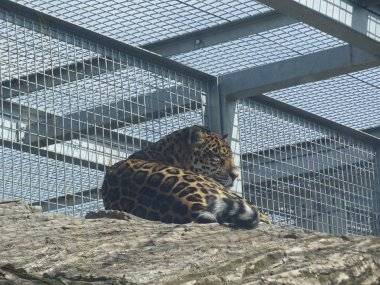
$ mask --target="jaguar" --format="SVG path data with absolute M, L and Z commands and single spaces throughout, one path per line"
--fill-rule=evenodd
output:
M 124 211 L 145 219 L 167 223 L 175 223 L 180 224 L 192 222 L 205 223 L 216 222 L 242 228 L 255 228 L 261 219 L 268 220 L 254 205 L 248 203 L 238 195 L 229 190 L 238 175 L 233 160 L 233 154 L 226 140 L 226 136 L 220 136 L 203 127 L 197 126 L 191 126 L 172 133 L 146 148 L 131 155 L 126 159 L 118 162 L 107 170 L 102 187 L 103 202 L 106 210 Z

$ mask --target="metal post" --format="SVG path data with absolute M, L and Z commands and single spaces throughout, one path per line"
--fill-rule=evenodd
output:
M 375 184 L 374 193 L 373 200 L 374 198 L 373 205 L 374 205 L 373 214 L 374 219 L 373 220 L 373 227 L 372 225 L 374 235 L 380 236 L 380 148 L 379 146 L 376 150 L 375 163 Z
M 228 134 L 228 140 L 231 146 L 232 151 L 234 156 L 234 160 L 237 170 L 240 175 L 235 181 L 234 185 L 231 187 L 231 191 L 235 192 L 241 195 L 243 194 L 242 185 L 241 169 L 240 156 L 240 137 L 238 119 L 238 115 L 237 106 L 238 100 L 230 100 L 226 98 L 226 96 L 221 95 L 222 125 L 222 130 L 223 134 Z
M 216 133 L 221 134 L 222 132 L 222 128 L 221 107 L 221 103 L 219 91 L 218 79 L 214 79 L 216 80 L 209 81 L 209 93 L 207 99 L 206 117 L 207 119 L 206 123 L 208 128 L 212 131 Z
M 238 123 L 238 115 L 236 110 L 236 106 L 237 100 L 226 100 L 226 97 L 221 95 L 219 91 L 219 87 L 218 80 L 214 80 L 216 81 L 210 82 L 209 94 L 207 108 L 207 123 L 210 130 L 217 133 L 222 134 L 228 134 L 228 142 L 230 143 L 234 156 L 235 166 L 236 164 L 238 173 L 241 173 L 240 162 L 240 141 Z M 242 194 L 242 180 L 240 175 L 236 180 L 234 184 L 231 188 L 231 190 L 237 193 Z

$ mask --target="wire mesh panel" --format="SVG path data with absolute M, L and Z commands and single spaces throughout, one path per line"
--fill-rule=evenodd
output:
M 238 102 L 243 192 L 246 198 L 257 204 L 260 208 L 269 213 L 274 223 L 297 226 L 302 228 L 337 234 L 351 233 L 360 234 L 373 234 L 376 228 L 375 197 L 375 166 L 376 152 L 372 144 L 293 114 L 279 109 L 257 99 L 249 98 Z
M 101 208 L 103 203 L 98 196 L 106 167 L 175 130 L 193 124 L 204 124 L 205 103 L 208 90 L 207 81 L 156 62 L 144 57 L 144 52 L 130 54 L 128 48 L 116 49 L 54 27 L 44 24 L 44 20 L 39 21 L 23 17 L 4 9 L 0 9 L 0 79 L 1 83 L 0 136 L 0 200 L 22 199 L 34 205 L 41 205 L 44 210 L 59 211 L 80 216 L 90 209 Z
M 172 58 L 176 60 L 208 73 L 217 75 L 226 74 L 235 71 L 285 60 L 299 56 L 313 53 L 331 48 L 345 45 L 345 42 L 325 33 L 303 23 L 295 23 L 290 25 L 268 30 L 263 32 L 234 40 L 222 43 L 205 48 L 186 53 L 173 56 Z
M 194 31 L 269 11 L 272 9 L 256 1 L 248 0 L 208 0 L 204 1 L 192 0 L 187 1 L 177 0 L 154 0 L 150 1 L 136 0 L 123 1 L 117 0 L 48 0 L 12 0 L 24 5 L 105 35 L 129 43 L 139 45 L 153 42 L 177 35 Z
M 274 91 L 266 94 L 272 98 L 319 115 L 323 117 L 356 129 L 365 129 L 380 126 L 380 67 L 376 67 L 342 75 L 325 80 L 303 84 L 284 89 Z

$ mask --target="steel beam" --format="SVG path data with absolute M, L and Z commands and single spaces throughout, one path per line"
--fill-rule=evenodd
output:
M 28 125 L 26 129 L 19 130 L 22 135 L 21 140 L 23 144 L 34 146 L 43 147 L 69 140 L 79 138 L 82 136 L 90 136 L 99 133 L 109 138 L 114 143 L 123 145 L 144 147 L 150 144 L 148 141 L 134 138 L 112 130 L 115 129 L 115 119 L 102 118 L 101 114 L 91 113 L 86 114 L 85 110 L 81 115 L 74 113 L 63 117 L 51 113 L 38 110 L 15 103 L 7 101 L 2 101 L 2 112 L 11 118 L 14 118 Z M 124 125 L 135 121 L 144 121 L 146 117 L 135 115 L 131 120 L 123 122 Z
M 259 0 L 262 3 L 267 5 L 284 14 L 294 18 L 318 29 L 324 32 L 341 39 L 353 45 L 374 55 L 380 56 L 380 16 L 351 2 L 344 0 L 335 1 L 323 0 Z
M 374 166 L 375 164 L 375 186 L 373 198 L 373 216 L 372 220 L 373 224 L 373 228 L 374 234 L 380 236 L 380 147 L 376 149 L 376 156 Z
M 363 132 L 367 133 L 373 136 L 380 138 L 380 126 L 375 127 L 369 128 L 363 130 Z
M 66 114 L 61 116 L 27 107 L 19 104 L 7 101 L 3 101 L 2 106 L 2 111 L 9 115 L 24 121 L 28 126 L 26 130 L 22 130 L 24 135 L 22 140 L 24 144 L 42 147 L 59 142 L 78 138 L 82 135 L 91 135 L 100 133 L 104 136 L 109 136 L 112 141 L 123 144 L 138 145 L 142 147 L 147 146 L 150 142 L 136 139 L 111 130 L 124 127 L 130 124 L 140 123 L 159 118 L 168 113 L 173 115 L 201 108 L 202 104 L 199 102 L 199 95 L 194 91 L 189 88 L 184 88 L 180 86 L 175 86 L 169 88 L 161 89 L 155 92 L 149 93 L 144 96 L 137 96 L 73 113 Z
M 223 24 L 152 43 L 140 46 L 142 48 L 154 52 L 167 57 L 179 54 L 233 40 L 250 35 L 296 23 L 297 21 L 289 17 L 283 15 L 277 12 L 272 11 L 265 13 L 256 15 L 239 20 Z M 0 97 L 6 98 L 19 96 L 24 93 L 29 93 L 82 79 L 87 76 L 98 75 L 108 72 L 113 72 L 122 68 L 118 62 L 112 61 L 112 57 L 97 57 L 67 65 L 61 66 L 38 73 L 23 76 L 9 80 L 4 81 L 0 84 L 4 87 L 0 90 Z
M 223 132 L 228 134 L 228 141 L 231 147 L 236 168 L 237 173 L 241 173 L 241 153 L 239 119 L 239 115 L 237 111 L 238 109 L 236 100 L 232 101 L 226 100 L 223 97 L 221 101 L 222 113 L 223 118 L 222 123 Z M 242 178 L 240 175 L 235 181 L 233 187 L 232 185 L 231 190 L 241 195 L 243 194 L 242 187 Z
M 47 200 L 40 201 L 32 203 L 32 206 L 41 206 L 43 211 L 47 211 L 55 209 L 60 209 L 97 201 L 102 199 L 100 189 L 98 188 L 93 188 L 89 190 L 83 190 L 85 191 L 74 193 L 76 194 L 69 193 L 63 196 L 54 197 Z
M 113 72 L 121 69 L 121 65 L 117 62 L 114 62 L 111 58 L 103 57 L 105 58 L 95 57 L 94 58 L 81 61 L 67 65 L 60 66 L 52 69 L 48 69 L 42 72 L 35 73 L 8 80 L 1 82 L 0 97 L 4 99 L 12 98 L 34 92 L 51 88 L 63 84 L 78 81 L 90 76 L 97 76 L 109 72 Z
M 240 20 L 229 22 L 212 27 L 166 39 L 140 46 L 143 48 L 167 57 L 188 52 L 199 49 L 234 40 L 251 35 L 293 24 L 298 22 L 300 22 L 292 18 L 283 15 L 275 11 L 271 11 L 266 13 L 251 16 Z
M 276 109 L 280 110 L 284 112 L 317 124 L 322 126 L 327 127 L 340 133 L 345 134 L 350 137 L 365 142 L 363 143 L 371 144 L 375 147 L 380 147 L 380 139 L 367 133 L 351 128 L 336 122 L 306 111 L 302 109 L 293 106 L 269 97 L 264 95 L 253 97 L 253 100 L 263 104 L 268 105 Z
M 219 86 L 218 81 L 214 81 L 216 82 L 210 83 L 209 88 L 208 100 L 206 106 L 206 111 L 207 125 L 210 130 L 216 133 L 222 134 L 222 114 L 220 98 L 219 91 Z
M 219 78 L 221 94 L 229 99 L 237 99 L 254 96 L 272 91 L 306 83 L 317 81 L 344 74 L 376 66 L 380 64 L 380 59 L 371 55 L 364 51 L 347 45 L 321 51 L 316 53 L 297 57 L 282 61 L 238 71 L 224 75 Z
M 364 7 L 369 7 L 373 6 L 380 5 L 380 4 L 379 0 L 354 0 L 350 2 L 353 2 L 358 5 Z
M 103 164 L 94 162 L 63 154 L 59 154 L 59 153 L 42 149 L 21 143 L 12 141 L 5 139 L 0 139 L 0 146 L 3 147 L 28 153 L 40 156 L 41 157 L 45 157 L 56 160 L 65 162 L 65 163 L 82 166 L 83 167 L 101 171 L 105 171 L 107 167 Z
M 132 56 L 146 61 L 152 64 L 156 64 L 177 72 L 183 74 L 202 80 L 214 80 L 214 77 L 208 74 L 192 68 L 144 49 L 130 45 L 112 38 L 97 33 L 84 28 L 22 5 L 9 0 L 0 0 L 0 9 L 21 17 L 10 17 L 5 20 L 12 21 L 16 24 L 34 31 L 34 33 L 40 33 L 59 40 L 63 37 L 68 44 L 78 45 L 78 38 L 81 39 L 80 44 L 81 48 L 103 53 L 104 56 L 113 56 L 118 54 Z M 97 48 L 97 44 L 101 45 L 102 49 Z
M 364 154 L 353 151 L 345 147 L 341 147 L 336 150 L 331 149 L 319 151 L 325 155 L 323 156 L 317 156 L 313 153 L 306 155 L 300 155 L 289 157 L 283 161 L 259 157 L 251 162 L 246 163 L 246 161 L 242 167 L 243 171 L 243 180 L 252 184 L 256 183 L 254 178 L 255 176 L 259 177 L 262 182 L 278 180 L 285 180 L 289 178 L 300 177 L 313 173 L 330 173 L 326 170 L 332 170 L 341 167 L 352 165 L 359 165 L 362 163 L 368 162 L 368 157 Z M 346 157 L 350 157 L 350 161 L 345 163 Z M 243 156 L 247 156 L 249 154 L 243 154 Z M 329 156 L 328 160 L 324 159 Z

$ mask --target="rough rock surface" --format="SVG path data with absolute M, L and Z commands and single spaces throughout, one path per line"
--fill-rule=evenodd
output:
M 197 224 L 177 225 L 170 225 L 146 221 L 127 215 L 125 220 L 100 218 L 96 219 L 79 219 L 61 215 L 43 214 L 37 209 L 18 202 L 0 203 L 0 284 L 145 284 L 334 284 L 380 284 L 380 238 L 346 236 L 338 237 L 262 224 L 255 230 L 237 230 L 215 224 L 201 225 Z

